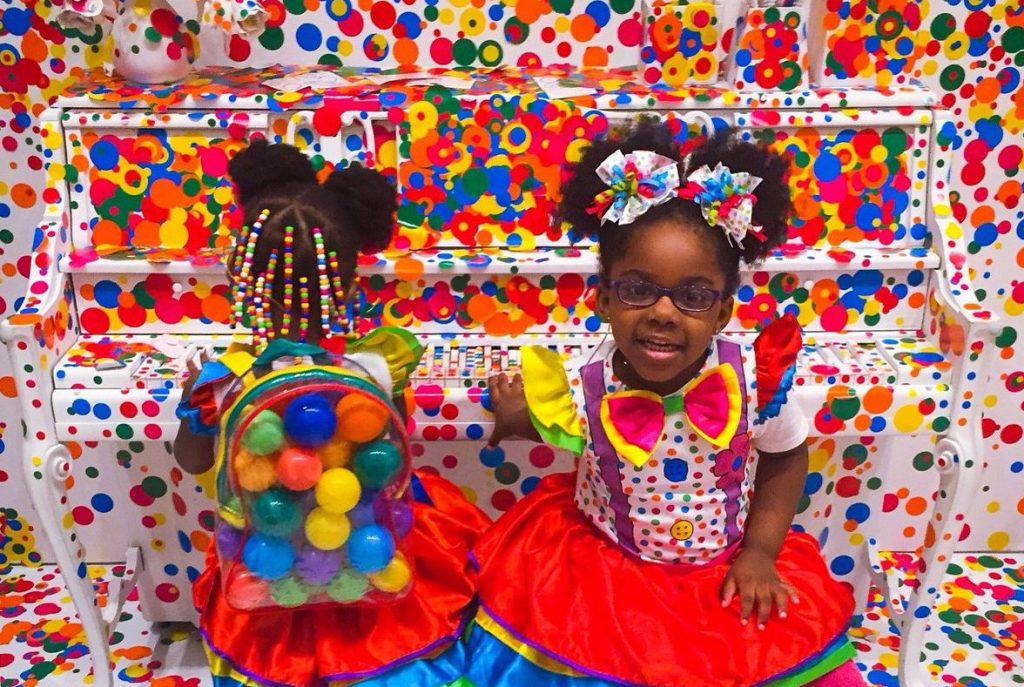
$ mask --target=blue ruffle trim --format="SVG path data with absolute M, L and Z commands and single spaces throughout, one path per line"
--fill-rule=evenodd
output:
M 792 387 L 795 378 L 796 364 L 794 363 L 783 372 L 780 379 L 778 387 L 774 393 L 772 398 L 764 407 L 757 410 L 757 416 L 754 421 L 754 425 L 759 425 L 764 424 L 767 420 L 779 415 L 782 405 L 786 402 L 788 394 Z

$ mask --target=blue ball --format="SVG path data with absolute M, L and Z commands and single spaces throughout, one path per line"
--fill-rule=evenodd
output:
M 285 576 L 292 567 L 295 557 L 295 552 L 291 543 L 283 539 L 268 536 L 258 533 L 253 533 L 244 544 L 242 552 L 242 561 L 251 572 L 258 577 L 269 580 L 276 580 Z
M 386 567 L 393 557 L 395 549 L 394 539 L 388 530 L 378 525 L 368 525 L 353 531 L 347 543 L 349 560 L 352 566 L 358 571 L 366 574 L 378 571 Z
M 305 447 L 317 447 L 327 442 L 334 434 L 336 428 L 337 420 L 333 407 L 324 397 L 316 393 L 306 393 L 292 400 L 287 407 L 284 414 L 284 424 L 286 432 L 295 444 Z

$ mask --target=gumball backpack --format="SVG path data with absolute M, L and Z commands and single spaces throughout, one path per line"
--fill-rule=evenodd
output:
M 321 348 L 288 342 L 274 342 L 253 363 L 253 373 L 242 376 L 243 387 L 222 415 L 217 454 L 216 488 L 219 502 L 216 543 L 225 598 L 232 607 L 249 611 L 316 606 L 322 604 L 370 605 L 391 603 L 407 595 L 415 580 L 415 563 L 405 542 L 412 525 L 410 482 L 411 456 L 405 421 L 392 399 L 401 391 L 422 350 L 411 335 L 400 331 L 379 331 L 351 346 L 363 355 L 377 353 L 385 376 L 400 380 L 385 392 L 386 384 L 351 357 L 329 354 Z M 294 364 L 267 371 L 296 350 L 320 352 L 311 358 L 319 364 Z

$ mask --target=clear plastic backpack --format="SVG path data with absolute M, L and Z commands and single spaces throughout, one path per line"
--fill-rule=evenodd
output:
M 358 365 L 345 365 L 345 358 L 333 357 L 331 365 L 291 365 L 260 376 L 246 375 L 247 383 L 221 417 L 216 483 L 219 506 L 215 537 L 224 595 L 231 606 L 246 611 L 306 607 L 324 604 L 376 605 L 394 602 L 408 594 L 415 580 L 415 565 L 407 540 L 413 521 L 410 487 L 411 455 L 404 417 L 376 378 Z M 412 369 L 418 361 L 419 345 L 407 334 L 389 339 L 403 369 Z M 276 356 L 268 349 L 255 363 L 271 363 Z

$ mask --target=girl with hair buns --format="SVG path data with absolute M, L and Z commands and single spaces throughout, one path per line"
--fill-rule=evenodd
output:
M 401 410 L 410 362 L 422 349 L 401 332 L 374 330 L 359 338 L 348 335 L 348 310 L 358 253 L 386 248 L 393 232 L 396 191 L 380 173 L 356 165 L 334 171 L 320 184 L 308 159 L 294 147 L 255 141 L 230 161 L 229 170 L 245 221 L 227 268 L 234 290 L 236 322 L 252 329 L 252 342 L 236 342 L 217 360 L 190 360 L 191 373 L 178 410 L 182 422 L 174 447 L 175 458 L 187 472 L 200 473 L 212 466 L 222 416 L 244 389 L 265 373 L 268 359 L 274 370 L 305 362 L 367 369 Z M 194 582 L 193 598 L 200 615 L 200 629 L 216 687 L 355 685 L 362 687 L 435 686 L 462 684 L 463 646 L 459 640 L 476 587 L 467 552 L 489 520 L 453 485 L 433 474 L 413 472 L 410 488 L 413 495 L 411 531 L 403 538 L 415 561 L 415 576 L 409 594 L 389 605 L 328 605 L 243 611 L 233 604 L 222 584 L 217 537 L 208 550 L 205 569 Z
M 862 685 L 845 632 L 854 607 L 850 591 L 830 577 L 814 539 L 790 529 L 808 470 L 807 420 L 788 398 L 802 335 L 791 315 L 766 326 L 751 346 L 720 336 L 731 317 L 740 264 L 760 261 L 785 240 L 789 207 L 786 160 L 722 131 L 694 149 L 685 161 L 662 123 L 645 119 L 615 137 L 592 144 L 564 184 L 559 214 L 582 234 L 599 236 L 600 278 L 597 312 L 610 326 L 612 336 L 587 357 L 564 361 L 546 349 L 525 348 L 521 375 L 491 379 L 491 398 L 496 419 L 492 444 L 508 436 L 532 438 L 577 454 L 577 470 L 547 477 L 493 525 L 474 546 L 480 606 L 469 641 L 469 677 L 487 687 L 648 685 L 660 687 L 743 687 L 751 685 Z

